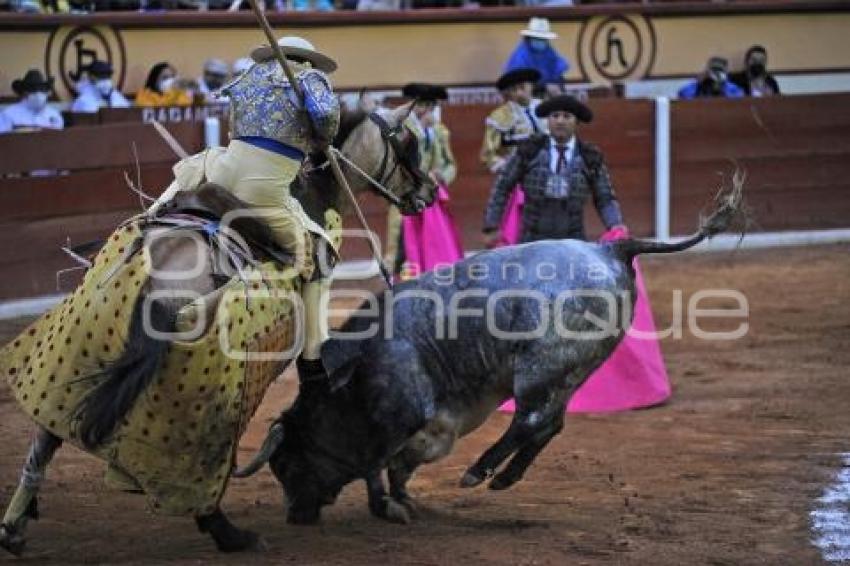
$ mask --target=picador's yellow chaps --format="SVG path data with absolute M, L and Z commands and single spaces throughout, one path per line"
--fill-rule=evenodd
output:
M 282 358 L 294 356 L 289 350 L 296 344 L 295 325 L 298 301 L 286 300 L 299 293 L 302 280 L 293 268 L 268 263 L 249 271 L 246 280 L 232 279 L 217 309 L 216 319 L 202 337 L 190 342 L 173 341 L 157 377 L 141 396 L 109 442 L 94 452 L 109 463 L 112 477 L 130 481 L 145 492 L 154 511 L 166 514 L 205 514 L 213 511 L 223 494 L 233 465 L 238 441 L 268 387 L 284 368 Z M 150 257 L 144 249 L 116 271 L 130 245 L 140 234 L 139 224 L 129 223 L 112 234 L 75 292 L 37 321 L 0 352 L 0 369 L 7 377 L 17 401 L 33 420 L 55 435 L 85 450 L 75 435 L 74 411 L 81 399 L 104 379 L 98 372 L 122 353 L 134 305 L 150 271 Z

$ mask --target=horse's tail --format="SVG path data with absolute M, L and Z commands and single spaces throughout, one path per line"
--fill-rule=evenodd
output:
M 168 341 L 159 340 L 151 336 L 147 327 L 162 332 L 172 331 L 174 324 L 174 318 L 167 306 L 157 300 L 149 300 L 143 294 L 138 297 L 133 310 L 123 353 L 100 374 L 107 378 L 81 400 L 76 409 L 79 424 L 78 431 L 81 442 L 89 449 L 93 449 L 105 443 L 125 416 L 132 408 L 140 394 L 148 387 L 168 352 Z M 143 309 L 147 306 L 150 310 L 148 319 L 149 327 L 145 323 Z
M 679 242 L 674 243 L 658 242 L 636 239 L 619 240 L 611 243 L 612 249 L 618 258 L 630 265 L 632 259 L 637 255 L 645 253 L 671 253 L 681 251 L 692 247 L 704 240 L 728 229 L 733 220 L 742 214 L 742 193 L 744 176 L 740 171 L 736 171 L 731 188 L 721 191 L 715 199 L 715 207 L 712 213 L 701 221 L 699 230 L 691 236 Z

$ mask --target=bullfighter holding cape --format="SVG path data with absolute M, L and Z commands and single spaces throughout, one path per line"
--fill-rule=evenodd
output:
M 577 122 L 589 122 L 594 118 L 591 110 L 573 97 L 564 94 L 550 99 L 537 106 L 537 116 L 548 119 L 549 135 L 533 136 L 522 144 L 500 172 L 495 182 L 485 214 L 484 229 L 488 243 L 505 242 L 511 244 L 554 238 L 586 239 L 583 218 L 585 204 L 590 196 L 607 230 L 601 240 L 608 241 L 629 237 L 602 154 L 598 148 L 576 137 Z M 670 395 L 670 385 L 657 340 L 649 335 L 655 331 L 651 310 L 641 274 L 635 258 L 636 288 L 637 297 L 632 328 L 642 336 L 627 335 L 611 356 L 588 380 L 570 400 L 569 410 L 575 412 L 597 412 L 616 411 L 651 406 L 665 401 Z M 513 404 L 506 404 L 505 409 L 512 410 Z M 524 190 L 514 190 L 519 183 Z

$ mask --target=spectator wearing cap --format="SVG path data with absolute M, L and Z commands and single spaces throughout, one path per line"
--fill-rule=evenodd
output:
M 744 92 L 741 88 L 730 81 L 728 77 L 728 62 L 724 57 L 713 56 L 708 61 L 704 72 L 694 80 L 687 84 L 678 91 L 678 97 L 682 99 L 689 99 L 707 97 L 739 98 L 744 96 Z
M 485 120 L 485 132 L 480 157 L 482 161 L 492 173 L 498 173 L 504 166 L 517 144 L 529 138 L 532 134 L 546 132 L 545 122 L 537 118 L 534 112 L 540 101 L 532 97 L 533 85 L 540 79 L 540 73 L 534 69 L 522 68 L 507 72 L 500 77 L 496 84 L 505 102 L 494 110 Z
M 569 62 L 553 48 L 551 41 L 559 37 L 551 29 L 550 21 L 546 18 L 532 17 L 526 29 L 520 32 L 521 40 L 511 55 L 504 68 L 505 72 L 517 69 L 532 68 L 540 72 L 540 77 L 537 81 L 537 85 L 543 91 L 547 85 L 560 85 L 564 80 L 564 76 L 569 69 Z
M 430 176 L 438 186 L 443 188 L 445 200 L 448 198 L 447 190 L 457 176 L 457 164 L 450 145 L 450 131 L 438 118 L 439 102 L 449 99 L 445 87 L 424 83 L 412 83 L 403 86 L 402 95 L 414 102 L 413 108 L 405 124 L 416 137 L 419 151 L 419 166 L 421 171 Z M 401 215 L 396 207 L 390 207 L 388 222 L 386 259 L 395 274 L 400 272 L 405 260 L 403 236 L 401 230 Z M 453 261 L 458 258 L 454 258 L 446 261 Z
M 538 106 L 536 115 L 547 119 L 550 135 L 536 135 L 522 144 L 500 173 L 493 186 L 485 213 L 484 222 L 485 242 L 489 245 L 495 243 L 509 196 L 517 184 L 521 184 L 525 192 L 525 199 L 521 220 L 521 243 L 545 239 L 586 239 L 583 216 L 586 203 L 591 197 L 600 217 L 608 230 L 617 228 L 625 230 L 621 213 L 602 154 L 598 148 L 579 139 L 576 134 L 578 122 L 589 123 L 593 117 L 591 110 L 572 96 L 562 95 L 547 100 Z
M 198 91 L 203 97 L 206 102 L 213 102 L 216 98 L 217 91 L 223 87 L 226 83 L 230 74 L 230 69 L 226 62 L 220 59 L 212 58 L 207 60 L 204 64 L 202 77 L 198 79 Z
M 46 78 L 38 69 L 30 69 L 23 78 L 14 80 L 12 84 L 12 90 L 19 96 L 19 102 L 6 107 L 2 112 L 6 128 L 15 131 L 20 130 L 61 129 L 65 126 L 60 112 L 47 104 L 49 95 L 53 85 L 53 78 Z
M 178 80 L 176 71 L 173 66 L 166 62 L 161 62 L 153 66 L 149 73 L 144 87 L 136 96 L 136 105 L 143 107 L 170 106 L 188 106 L 192 104 L 194 98 L 185 88 L 189 86 L 186 81 Z
M 132 104 L 116 89 L 112 79 L 114 72 L 110 63 L 98 60 L 91 63 L 86 69 L 88 80 L 85 87 L 80 89 L 80 93 L 72 105 L 71 110 L 78 113 L 96 113 L 101 107 L 114 108 L 126 108 Z
M 780 94 L 779 86 L 774 76 L 767 71 L 767 51 L 762 45 L 754 45 L 748 49 L 745 55 L 744 70 L 730 75 L 730 80 L 744 91 L 747 96 L 757 97 L 774 96 Z

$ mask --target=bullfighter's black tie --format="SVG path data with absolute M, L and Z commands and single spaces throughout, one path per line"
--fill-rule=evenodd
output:
M 567 145 L 563 144 L 556 144 L 556 149 L 558 152 L 558 157 L 556 167 L 556 173 L 558 174 L 565 173 L 568 167 L 566 156 Z

